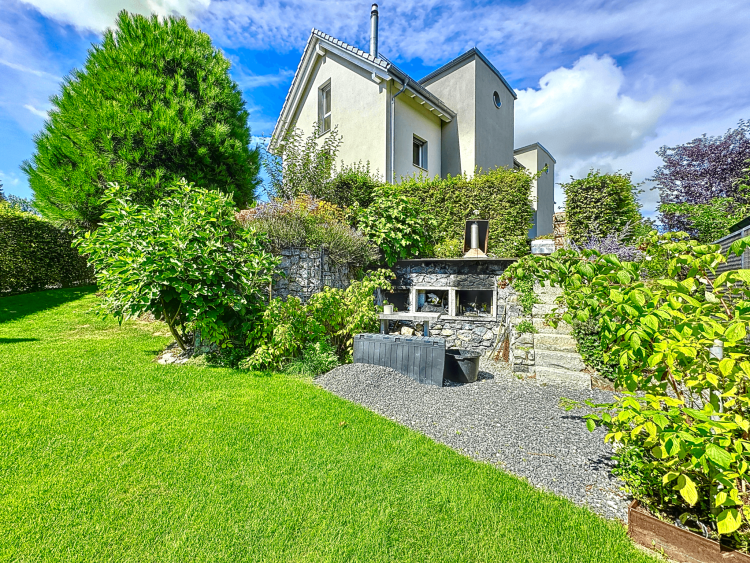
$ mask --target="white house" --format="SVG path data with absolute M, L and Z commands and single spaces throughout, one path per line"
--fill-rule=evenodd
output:
M 486 57 L 475 47 L 418 81 L 410 77 L 379 53 L 377 47 L 378 12 L 376 3 L 371 11 L 371 41 L 369 54 L 315 29 L 312 30 L 274 130 L 269 148 L 273 152 L 292 127 L 301 129 L 308 136 L 316 126 L 321 137 L 337 127 L 343 141 L 338 157 L 346 163 L 369 162 L 372 168 L 384 172 L 387 181 L 398 181 L 403 177 L 423 173 L 430 177 L 473 173 L 477 169 L 488 170 L 498 167 L 524 167 L 533 174 L 544 171 L 532 187 L 536 215 L 531 237 L 552 232 L 555 160 L 539 142 L 514 150 L 514 90 Z

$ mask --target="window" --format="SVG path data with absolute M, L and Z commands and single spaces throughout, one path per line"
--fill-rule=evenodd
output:
M 500 97 L 500 96 L 496 90 L 493 94 L 493 99 L 494 105 L 498 108 L 500 108 L 502 104 Z
M 413 142 L 413 163 L 414 165 L 427 170 L 427 142 L 415 136 L 414 135 Z
M 330 81 L 319 89 L 319 115 L 320 133 L 321 135 L 331 130 L 331 86 Z

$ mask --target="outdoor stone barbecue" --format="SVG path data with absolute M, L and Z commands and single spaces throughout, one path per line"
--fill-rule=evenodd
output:
M 510 291 L 498 288 L 498 280 L 513 259 L 473 258 L 443 259 L 428 258 L 398 261 L 393 268 L 396 277 L 393 283 L 394 291 L 384 297 L 401 312 L 418 313 L 441 313 L 440 319 L 429 325 L 430 336 L 443 337 L 448 348 L 467 348 L 487 353 L 494 347 L 501 327 L 508 323 L 510 314 L 517 317 L 518 311 L 508 311 Z M 391 327 L 391 331 L 409 334 L 415 329 L 419 331 L 421 327 L 405 321 Z M 514 310 L 518 306 L 510 305 Z

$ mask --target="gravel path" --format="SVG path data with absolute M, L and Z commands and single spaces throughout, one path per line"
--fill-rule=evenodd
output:
M 478 382 L 464 385 L 454 384 L 441 388 L 420 384 L 388 368 L 363 364 L 352 364 L 341 366 L 315 380 L 319 385 L 341 397 L 364 406 L 475 459 L 490 462 L 510 473 L 527 478 L 531 484 L 568 498 L 577 504 L 586 505 L 602 516 L 626 521 L 629 498 L 620 489 L 621 483 L 611 475 L 611 447 L 603 443 L 604 429 L 589 432 L 582 417 L 587 412 L 581 409 L 566 411 L 558 405 L 561 398 L 605 402 L 611 397 L 610 393 L 596 390 L 580 391 L 554 386 L 542 386 L 530 380 L 521 381 L 499 364 L 484 361 Z

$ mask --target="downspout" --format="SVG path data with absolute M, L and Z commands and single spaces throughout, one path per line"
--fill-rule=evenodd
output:
M 395 101 L 396 97 L 403 93 L 407 87 L 409 81 L 408 77 L 406 77 L 401 88 L 391 99 L 391 129 L 390 133 L 391 149 L 391 179 L 390 183 L 395 183 Z

